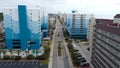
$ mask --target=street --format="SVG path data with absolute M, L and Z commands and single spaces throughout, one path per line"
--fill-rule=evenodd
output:
M 56 21 L 56 28 L 54 33 L 53 42 L 53 51 L 52 56 L 52 60 L 51 64 L 52 62 L 52 67 L 50 68 L 70 68 L 69 60 L 68 57 L 69 57 L 66 51 L 66 48 L 64 44 L 65 44 L 65 42 L 64 38 L 61 24 L 58 18 Z M 61 56 L 58 56 L 58 47 L 57 49 L 58 45 L 58 41 L 62 41 L 61 42 L 62 51 Z

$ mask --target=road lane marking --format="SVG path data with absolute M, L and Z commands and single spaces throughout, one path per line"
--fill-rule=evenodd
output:
M 7 63 L 6 61 L 4 65 L 7 65 L 8 61 Z
M 0 65 L 4 64 L 6 62 L 1 62 Z
M 11 62 L 7 65 L 10 65 L 14 62 Z
M 24 61 L 22 65 L 26 64 L 25 63 Z
M 38 63 L 38 61 L 36 61 L 36 66 Z
M 33 66 L 34 61 L 31 63 Z
M 14 62 L 13 65 L 14 65 L 18 62 Z

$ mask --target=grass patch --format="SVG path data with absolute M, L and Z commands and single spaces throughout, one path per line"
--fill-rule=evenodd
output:
M 40 62 L 44 65 L 48 64 L 49 62 L 49 60 L 43 60 Z

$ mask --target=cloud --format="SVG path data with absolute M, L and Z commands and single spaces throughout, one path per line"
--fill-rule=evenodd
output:
M 24 4 L 30 6 L 34 6 L 38 5 L 42 7 L 44 6 L 45 7 L 50 8 L 48 9 L 49 11 L 47 12 L 54 13 L 54 12 L 57 13 L 59 11 L 64 12 L 71 13 L 72 10 L 77 10 L 81 13 L 91 13 L 96 14 L 96 17 L 100 17 L 111 18 L 116 14 L 120 12 L 120 0 L 0 0 L 0 6 L 1 8 L 8 7 L 14 7 L 18 5 L 19 4 Z

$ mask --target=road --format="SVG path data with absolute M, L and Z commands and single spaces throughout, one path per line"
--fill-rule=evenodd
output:
M 43 65 L 38 61 L 6 61 L 8 62 L 4 61 L 2 62 L 0 62 L 0 68 L 48 68 L 48 65 Z
M 72 68 L 70 66 L 68 57 L 69 57 L 66 51 L 66 48 L 64 44 L 65 44 L 63 33 L 61 24 L 58 18 L 56 21 L 56 28 L 54 33 L 53 42 L 53 48 L 52 59 L 52 63 L 51 61 L 52 65 L 52 68 Z M 62 55 L 60 56 L 58 56 L 58 49 L 57 51 L 58 47 L 57 49 L 58 45 L 58 41 L 59 41 L 63 42 L 61 43 L 62 51 Z

